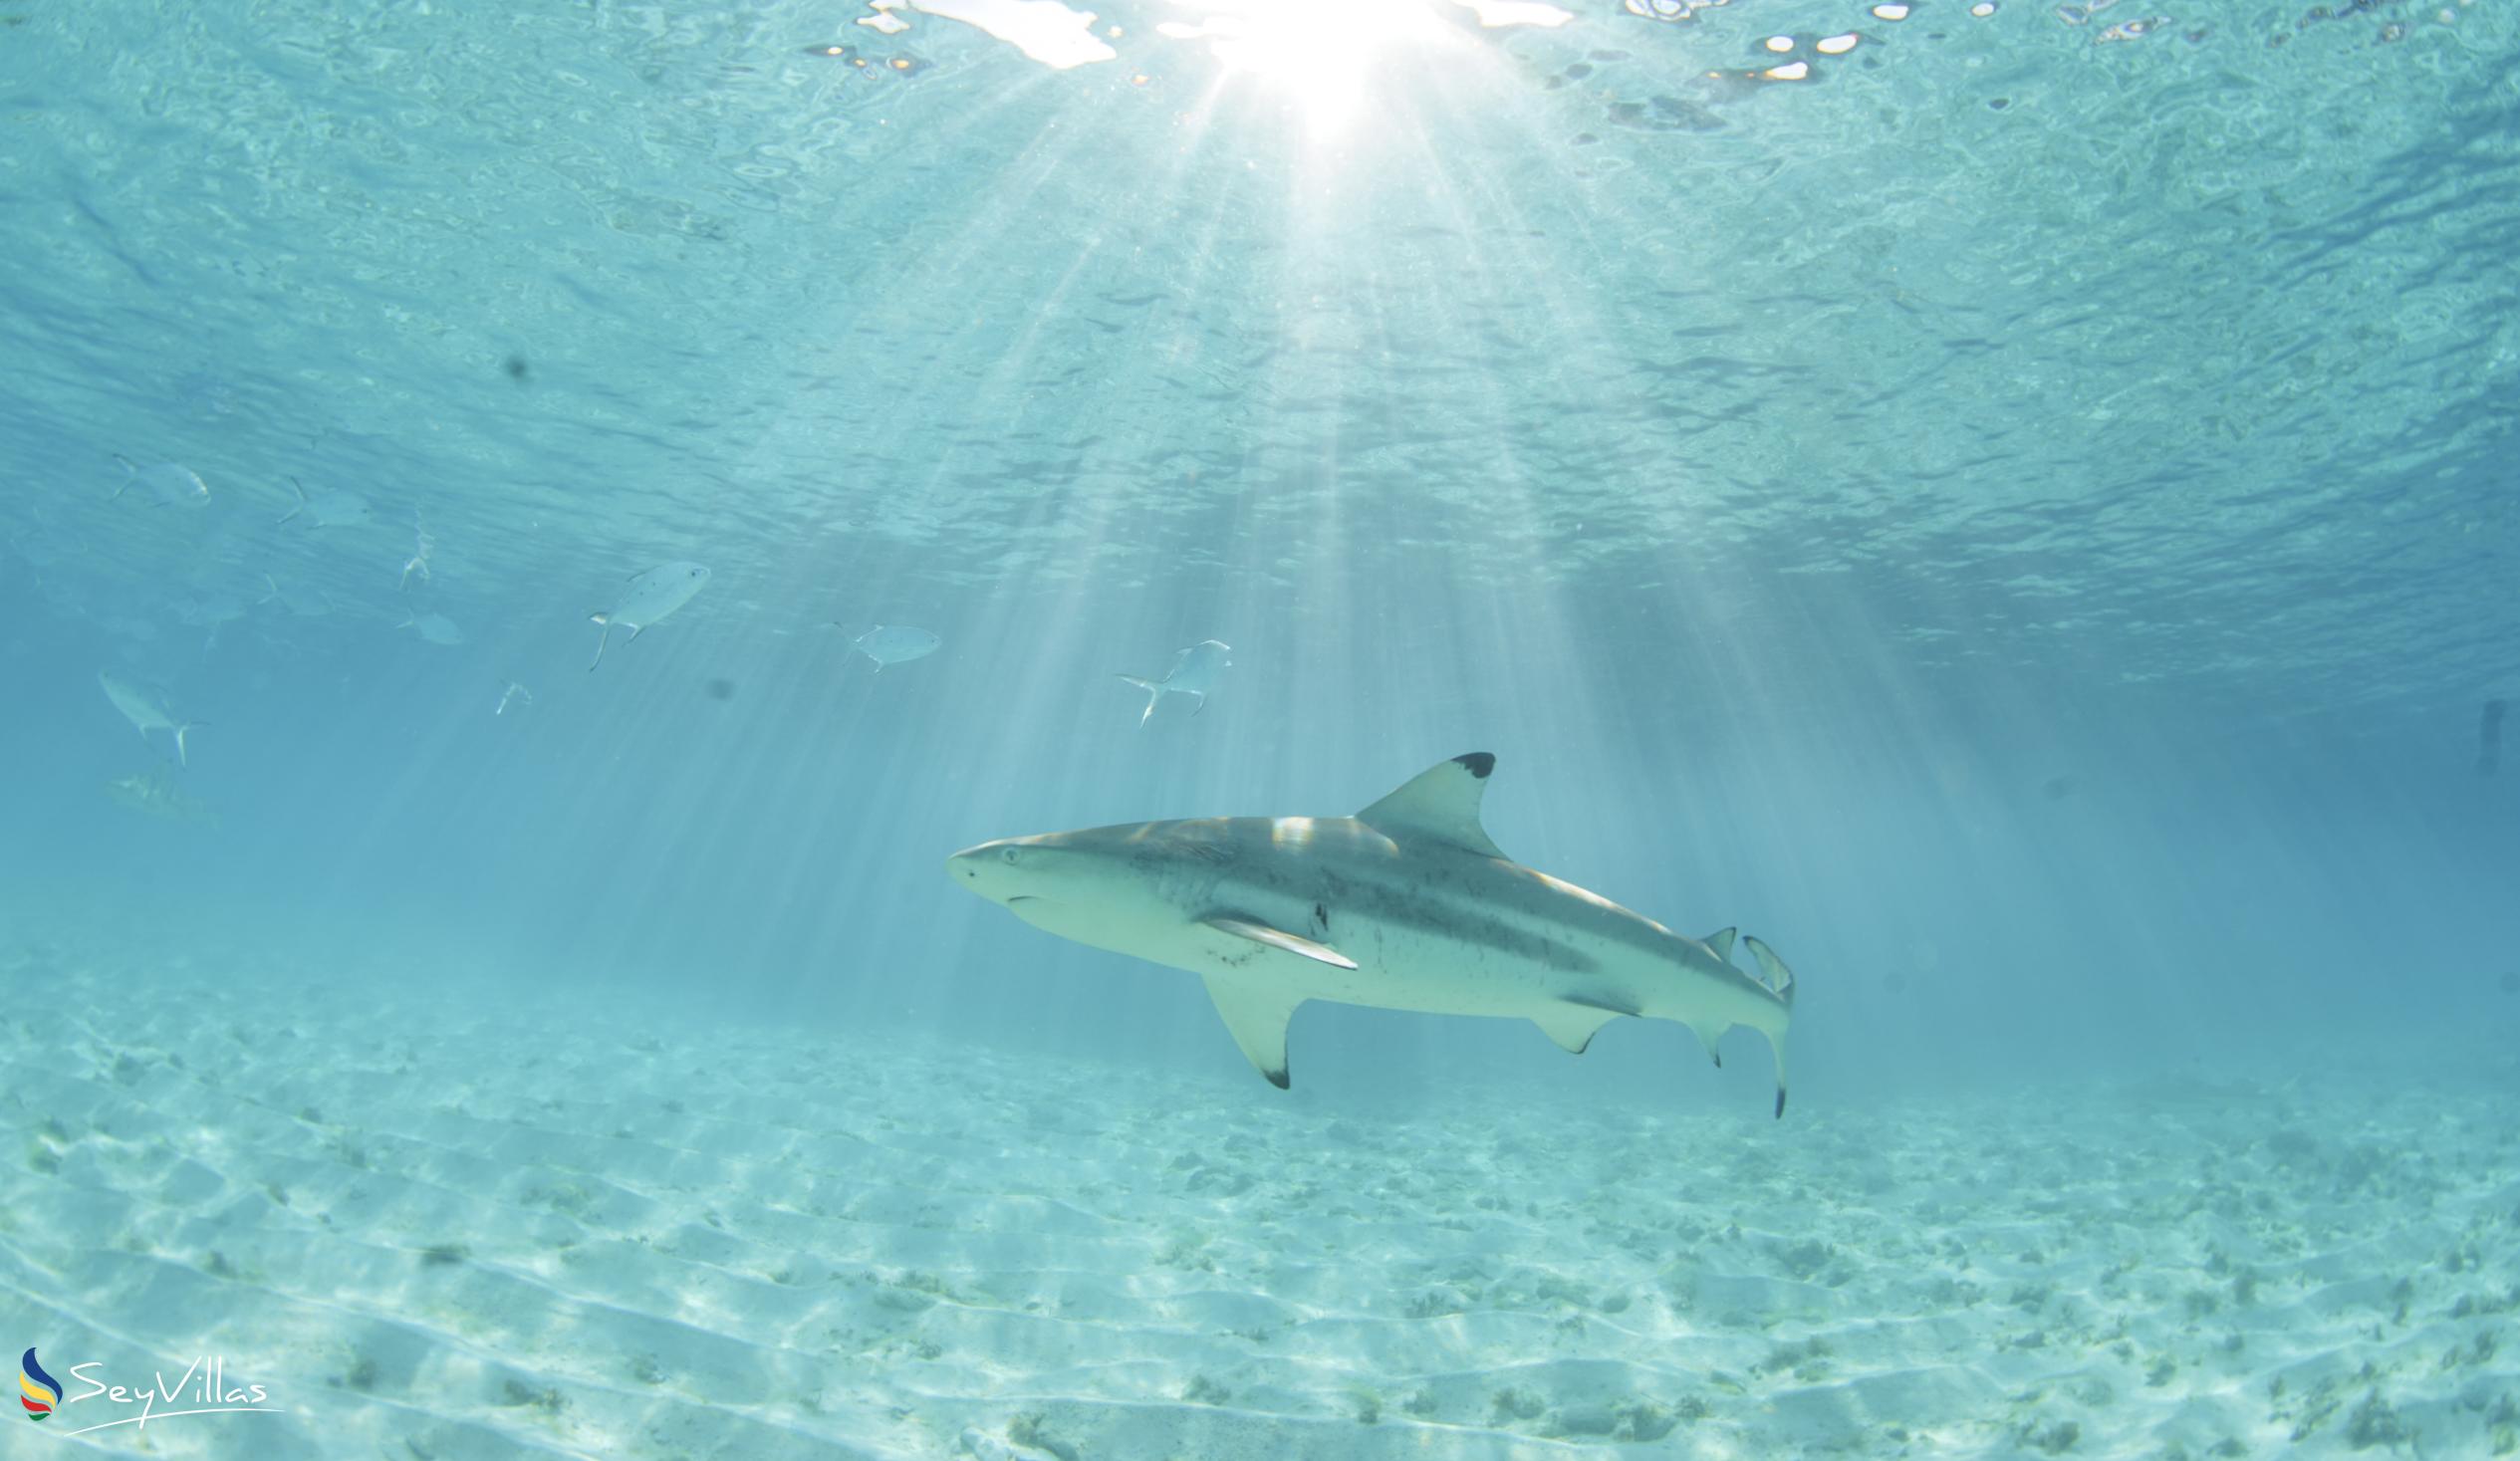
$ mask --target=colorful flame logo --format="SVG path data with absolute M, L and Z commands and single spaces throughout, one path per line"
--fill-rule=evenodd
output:
M 22 1358 L 21 1402 L 30 1419 L 40 1421 L 52 1416 L 61 1396 L 58 1382 L 40 1365 L 35 1348 L 29 1347 Z

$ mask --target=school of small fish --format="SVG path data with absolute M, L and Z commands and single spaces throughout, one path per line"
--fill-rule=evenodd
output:
M 323 483 L 313 489 L 289 474 L 285 509 L 261 531 L 306 534 L 375 562 L 378 578 L 393 574 L 400 618 L 388 621 L 430 647 L 464 649 L 474 641 L 437 603 L 436 537 L 417 505 L 409 510 L 410 549 L 395 559 L 370 542 L 384 518 L 369 499 L 345 486 Z M 262 591 L 252 599 L 229 592 L 199 571 L 161 600 L 161 612 L 202 633 L 201 654 L 217 651 L 223 632 L 268 609 L 295 618 L 330 618 L 361 611 L 295 569 L 275 564 L 276 571 L 254 573 Z M 624 649 L 693 602 L 710 583 L 713 571 L 701 562 L 674 560 L 631 571 L 589 619 L 601 629 L 588 670 L 600 667 L 619 630 Z M 215 491 L 200 473 L 172 459 L 144 464 L 116 453 L 123 475 L 104 500 L 120 513 L 180 509 L 188 523 L 221 516 L 217 503 L 247 494 Z M 188 768 L 190 733 L 209 724 L 191 717 L 161 680 L 127 668 L 107 667 L 97 677 L 107 702 L 153 748 L 162 733 L 177 769 Z M 1167 696 L 1186 696 L 1197 715 L 1229 661 L 1225 643 L 1207 638 L 1177 650 L 1162 676 L 1118 675 L 1147 697 L 1137 724 L 1146 725 Z M 106 794 L 123 806 L 172 821 L 213 821 L 173 781 L 162 763 L 106 783 Z M 848 639 L 848 647 L 873 663 L 875 673 L 935 655 L 944 645 L 943 636 L 925 626 L 874 622 Z M 161 646 L 158 624 L 142 613 L 87 613 L 75 595 L 47 594 L 56 607 L 84 613 L 125 644 L 126 661 L 164 660 L 181 644 Z M 9 547 L 37 571 L 81 561 L 85 546 L 76 535 L 39 517 L 34 527 L 10 539 Z M 499 675 L 493 717 L 521 714 L 536 698 L 524 683 Z M 265 645 L 295 653 L 286 637 L 263 632 Z

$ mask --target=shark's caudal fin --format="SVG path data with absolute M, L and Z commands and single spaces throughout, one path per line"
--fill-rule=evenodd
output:
M 1295 1008 L 1303 1002 L 1303 996 L 1291 996 L 1263 985 L 1245 984 L 1208 974 L 1202 979 L 1237 1046 L 1264 1077 L 1281 1091 L 1290 1088 L 1286 1050 L 1287 1028 Z
M 1147 694 L 1146 705 L 1141 713 L 1140 728 L 1144 726 L 1150 718 L 1153 710 L 1162 693 L 1162 687 L 1159 682 L 1146 678 L 1122 673 L 1117 676 Z
M 1792 972 L 1764 941 L 1750 935 L 1742 941 L 1757 963 L 1766 986 L 1790 1012 L 1793 1006 L 1796 981 Z M 1777 1092 L 1775 1114 L 1780 1118 L 1785 1107 L 1788 1084 L 1784 1028 L 1766 1031 L 1771 1047 L 1777 1074 Z
M 1766 987 L 1790 1010 L 1794 1003 L 1795 978 L 1792 972 L 1765 942 L 1754 936 L 1742 940 L 1758 966 Z
M 1441 843 L 1481 855 L 1510 861 L 1486 834 L 1480 822 L 1480 808 L 1486 782 L 1496 763 L 1493 754 L 1473 751 L 1440 763 L 1357 814 L 1357 820 L 1397 841 L 1409 840 Z

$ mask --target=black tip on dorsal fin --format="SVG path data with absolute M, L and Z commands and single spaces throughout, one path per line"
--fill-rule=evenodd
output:
M 1505 858 L 1480 826 L 1480 802 L 1496 759 L 1488 752 L 1461 753 L 1436 764 L 1355 815 L 1356 820 L 1390 838 L 1445 844 L 1487 857 Z

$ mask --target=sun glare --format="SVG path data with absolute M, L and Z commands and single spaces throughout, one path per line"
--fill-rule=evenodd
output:
M 1174 40 L 1205 41 L 1230 74 L 1254 77 L 1288 96 L 1316 138 L 1337 134 L 1357 120 L 1375 96 L 1377 77 L 1406 55 L 1454 40 L 1434 0 L 1174 0 L 1198 19 L 1163 22 L 1157 30 Z

